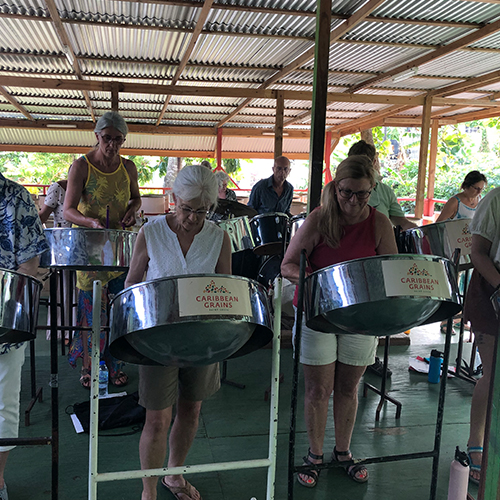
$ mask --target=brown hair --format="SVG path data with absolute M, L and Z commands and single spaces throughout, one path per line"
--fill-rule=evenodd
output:
M 363 140 L 360 140 L 351 146 L 348 152 L 348 157 L 353 156 L 361 155 L 365 155 L 369 157 L 372 162 L 375 160 L 376 154 L 376 148 L 372 145 Z
M 486 183 L 488 182 L 484 174 L 483 174 L 476 170 L 473 170 L 466 175 L 463 182 L 461 186 L 462 191 L 463 190 L 470 187 L 476 183 L 482 181 Z
M 334 180 L 326 185 L 322 193 L 319 219 L 318 224 L 318 231 L 324 238 L 327 244 L 333 248 L 338 248 L 343 234 L 342 213 L 336 195 L 335 186 L 342 180 L 347 178 L 360 179 L 365 178 L 369 180 L 371 185 L 375 185 L 375 171 L 373 167 L 372 162 L 366 155 L 354 155 L 348 157 L 339 164 L 337 168 Z

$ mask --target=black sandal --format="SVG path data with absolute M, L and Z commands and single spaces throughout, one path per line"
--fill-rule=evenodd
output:
M 361 483 L 368 481 L 369 476 L 367 468 L 361 464 L 356 464 L 354 465 L 344 466 L 344 468 L 349 477 L 356 482 Z M 344 451 L 338 451 L 335 446 L 332 455 L 332 462 L 343 462 L 337 458 L 340 456 L 344 456 L 349 457 L 352 461 L 352 454 L 350 450 Z
M 319 478 L 320 470 L 316 468 L 311 469 L 311 470 L 298 473 L 297 478 L 298 482 L 302 485 L 306 487 L 311 488 L 315 487 Z M 310 459 L 323 461 L 323 455 L 317 455 L 312 453 L 309 448 L 307 457 L 303 457 L 304 463 L 303 465 L 315 466 L 320 464 L 312 463 Z M 303 480 L 300 476 L 307 476 L 307 480 Z

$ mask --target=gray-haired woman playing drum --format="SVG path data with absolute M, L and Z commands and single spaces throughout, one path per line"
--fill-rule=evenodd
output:
M 141 282 L 146 272 L 146 280 L 201 273 L 231 274 L 231 250 L 229 237 L 225 231 L 206 219 L 208 209 L 217 202 L 218 185 L 214 174 L 203 166 L 194 165 L 186 167 L 180 171 L 173 185 L 174 212 L 150 222 L 141 228 L 135 246 L 126 286 Z M 202 401 L 216 392 L 220 386 L 218 363 L 207 366 L 186 368 L 140 366 L 139 403 L 146 408 L 146 421 L 140 441 L 141 468 L 146 469 L 162 467 L 166 456 L 168 432 L 172 416 L 172 407 L 176 403 L 176 415 L 169 439 L 170 448 L 168 460 L 168 468 L 183 465 L 196 433 Z M 181 476 L 165 476 L 160 483 L 180 500 L 201 498 L 199 492 Z M 157 478 L 143 478 L 142 500 L 156 499 Z
M 391 223 L 385 216 L 368 205 L 371 191 L 375 184 L 375 172 L 368 156 L 350 156 L 339 164 L 335 178 L 323 190 L 321 206 L 310 214 L 292 239 L 285 255 L 281 268 L 283 276 L 294 283 L 298 284 L 300 253 L 305 248 L 309 261 L 308 273 L 349 260 L 383 254 L 397 254 L 397 248 Z M 309 451 L 303 462 L 309 465 L 323 463 L 323 448 L 329 401 L 333 390 L 333 410 L 335 430 L 335 446 L 332 453 L 332 461 L 346 461 L 352 459 L 350 444 L 357 411 L 357 395 L 359 382 L 367 366 L 374 362 L 378 338 L 369 336 L 350 334 L 341 335 L 320 333 L 307 328 L 304 322 L 302 326 L 302 343 L 300 360 L 303 365 L 305 388 L 305 415 L 309 444 Z M 368 481 L 368 472 L 365 466 L 359 464 L 346 467 L 347 474 L 356 482 Z M 307 487 L 315 487 L 319 476 L 317 469 L 298 474 L 298 482 Z M 297 306 L 297 294 L 293 305 Z

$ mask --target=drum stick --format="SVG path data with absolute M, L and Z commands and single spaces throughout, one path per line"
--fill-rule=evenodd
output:
M 106 205 L 106 229 L 109 229 L 109 205 Z

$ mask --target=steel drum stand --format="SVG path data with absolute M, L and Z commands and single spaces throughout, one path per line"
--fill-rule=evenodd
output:
M 429 500 L 436 500 L 439 459 L 443 420 L 447 376 L 441 376 L 434 442 L 434 447 L 431 451 L 358 459 L 341 462 L 333 462 L 316 465 L 294 465 L 295 449 L 295 438 L 297 403 L 298 373 L 302 327 L 304 290 L 306 259 L 306 252 L 302 249 L 300 263 L 295 343 L 291 403 L 291 417 L 289 439 L 288 478 L 288 500 L 293 500 L 294 473 L 299 473 L 314 470 L 320 470 L 359 464 L 382 463 L 427 458 L 433 458 L 430 492 Z M 442 370 L 442 374 L 448 374 L 453 318 L 448 318 Z
M 57 272 L 52 272 L 50 276 L 50 305 L 51 319 L 50 330 L 51 334 L 50 343 L 50 358 L 51 370 L 49 386 L 51 387 L 51 405 L 52 427 L 51 436 L 45 437 L 23 438 L 8 438 L 0 439 L 0 446 L 10 446 L 14 445 L 27 446 L 51 445 L 52 451 L 52 467 L 51 478 L 52 492 L 51 496 L 52 500 L 58 500 L 58 480 L 59 440 L 58 395 L 58 377 L 57 334 L 58 330 L 57 323 Z
M 379 422 L 380 418 L 380 414 L 385 401 L 388 401 L 396 406 L 396 410 L 395 419 L 400 419 L 402 408 L 402 403 L 388 395 L 386 391 L 387 374 L 390 340 L 390 336 L 386 336 L 385 338 L 383 367 L 382 376 L 381 388 L 379 389 L 371 384 L 364 382 L 363 387 L 363 397 L 367 397 L 368 390 L 370 390 L 381 396 L 379 403 L 376 410 L 376 422 Z
M 278 420 L 279 372 L 280 352 L 281 322 L 281 302 L 282 282 L 281 278 L 276 281 L 274 299 L 274 329 L 272 356 L 272 385 L 270 411 L 269 447 L 268 458 L 230 462 L 224 462 L 191 466 L 187 465 L 177 467 L 104 473 L 98 473 L 98 414 L 99 410 L 98 383 L 99 349 L 92 349 L 92 358 L 91 375 L 92 379 L 91 390 L 89 457 L 89 467 L 88 500 L 97 500 L 97 483 L 102 482 L 130 479 L 141 479 L 145 477 L 158 477 L 166 475 L 188 474 L 257 468 L 268 468 L 266 500 L 274 500 L 277 448 Z M 99 345 L 99 337 L 101 326 L 100 309 L 102 286 L 100 281 L 94 281 L 93 288 L 93 308 L 92 345 Z

